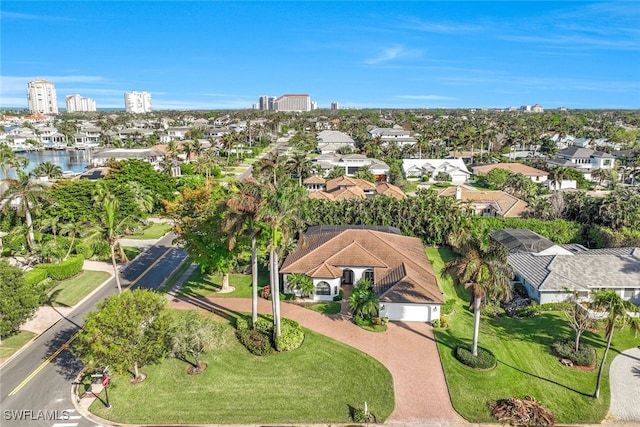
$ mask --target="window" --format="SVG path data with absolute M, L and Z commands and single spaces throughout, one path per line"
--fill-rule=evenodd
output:
M 326 282 L 324 281 L 320 281 L 316 286 L 316 295 L 331 295 L 331 289 L 330 285 Z
M 369 280 L 372 283 L 374 283 L 374 273 L 373 269 L 368 269 L 366 270 L 365 270 L 362 277 L 365 279 Z

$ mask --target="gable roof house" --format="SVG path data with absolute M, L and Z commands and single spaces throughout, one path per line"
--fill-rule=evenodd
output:
M 528 209 L 527 203 L 503 191 L 497 190 L 479 190 L 473 187 L 464 185 L 441 188 L 437 189 L 438 196 L 444 196 L 455 197 L 462 204 L 467 204 L 477 216 L 494 216 L 508 218 L 515 218 L 524 216 Z
M 613 290 L 624 299 L 640 305 L 640 248 L 634 247 L 620 248 L 588 249 L 579 244 L 557 245 L 545 238 L 529 230 L 515 229 L 493 231 L 491 238 L 504 245 L 508 252 L 508 262 L 514 270 L 518 282 L 522 283 L 530 297 L 539 303 L 559 302 L 566 301 L 575 293 L 580 301 L 589 299 L 591 291 L 603 289 Z
M 305 274 L 313 280 L 314 288 L 312 299 L 319 301 L 331 301 L 339 292 L 342 287 L 353 285 L 363 277 L 372 280 L 374 291 L 379 295 L 380 303 L 379 315 L 394 321 L 414 321 L 429 322 L 440 317 L 440 305 L 444 303 L 443 297 L 438 285 L 437 278 L 418 238 L 402 236 L 399 230 L 391 227 L 341 226 L 317 226 L 309 228 L 299 242 L 296 250 L 287 257 L 280 271 L 284 276 L 285 292 L 294 293 L 286 287 L 288 275 L 292 273 Z
M 576 169 L 584 174 L 586 179 L 590 180 L 592 171 L 599 169 L 614 169 L 615 165 L 615 157 L 608 153 L 575 146 L 572 146 L 557 152 L 555 158 L 546 163 L 550 166 L 558 166 L 571 167 Z
M 443 173 L 450 177 L 453 184 L 461 184 L 467 182 L 471 174 L 468 170 L 462 159 L 402 159 L 402 168 L 405 178 L 410 179 L 423 179 L 428 178 L 428 181 L 435 181 L 439 174 Z
M 343 148 L 355 149 L 355 141 L 348 135 L 342 132 L 333 130 L 323 130 L 317 134 L 317 148 L 320 152 L 322 154 L 334 153 Z
M 363 155 L 359 154 L 340 155 L 333 153 L 319 155 L 312 160 L 320 169 L 325 177 L 335 167 L 344 168 L 346 176 L 354 176 L 362 167 L 368 167 L 376 177 L 376 181 L 386 182 L 390 171 L 389 166 L 384 162 L 377 159 L 369 158 Z

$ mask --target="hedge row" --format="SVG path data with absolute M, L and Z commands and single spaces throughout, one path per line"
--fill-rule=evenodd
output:
M 84 263 L 84 257 L 81 255 L 75 255 L 62 262 L 54 264 L 39 264 L 34 267 L 34 270 L 43 270 L 47 277 L 57 281 L 64 280 L 74 276 L 81 271 Z

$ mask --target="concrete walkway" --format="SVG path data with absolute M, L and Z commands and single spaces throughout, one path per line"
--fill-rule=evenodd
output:
M 390 323 L 387 331 L 383 333 L 375 333 L 366 331 L 350 322 L 344 315 L 327 316 L 294 304 L 282 303 L 281 308 L 282 316 L 297 321 L 303 326 L 358 349 L 374 357 L 388 368 L 393 378 L 396 407 L 386 423 L 439 425 L 468 424 L 455 411 L 452 407 L 431 326 L 424 323 L 404 323 L 398 322 Z M 251 299 L 221 298 L 171 298 L 170 306 L 183 309 L 197 307 L 215 312 L 251 312 Z M 259 299 L 259 313 L 269 313 L 271 309 L 270 301 Z
M 613 420 L 630 421 L 636 421 L 640 426 L 640 347 L 636 347 L 625 351 L 614 358 L 610 368 L 611 400 L 611 404 L 609 412 L 609 418 Z

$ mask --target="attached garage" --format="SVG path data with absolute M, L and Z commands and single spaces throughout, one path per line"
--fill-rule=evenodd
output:
M 383 303 L 380 308 L 380 317 L 387 317 L 392 321 L 406 321 L 429 322 L 436 319 L 439 319 L 439 306 L 430 304 L 418 304 L 396 303 Z

